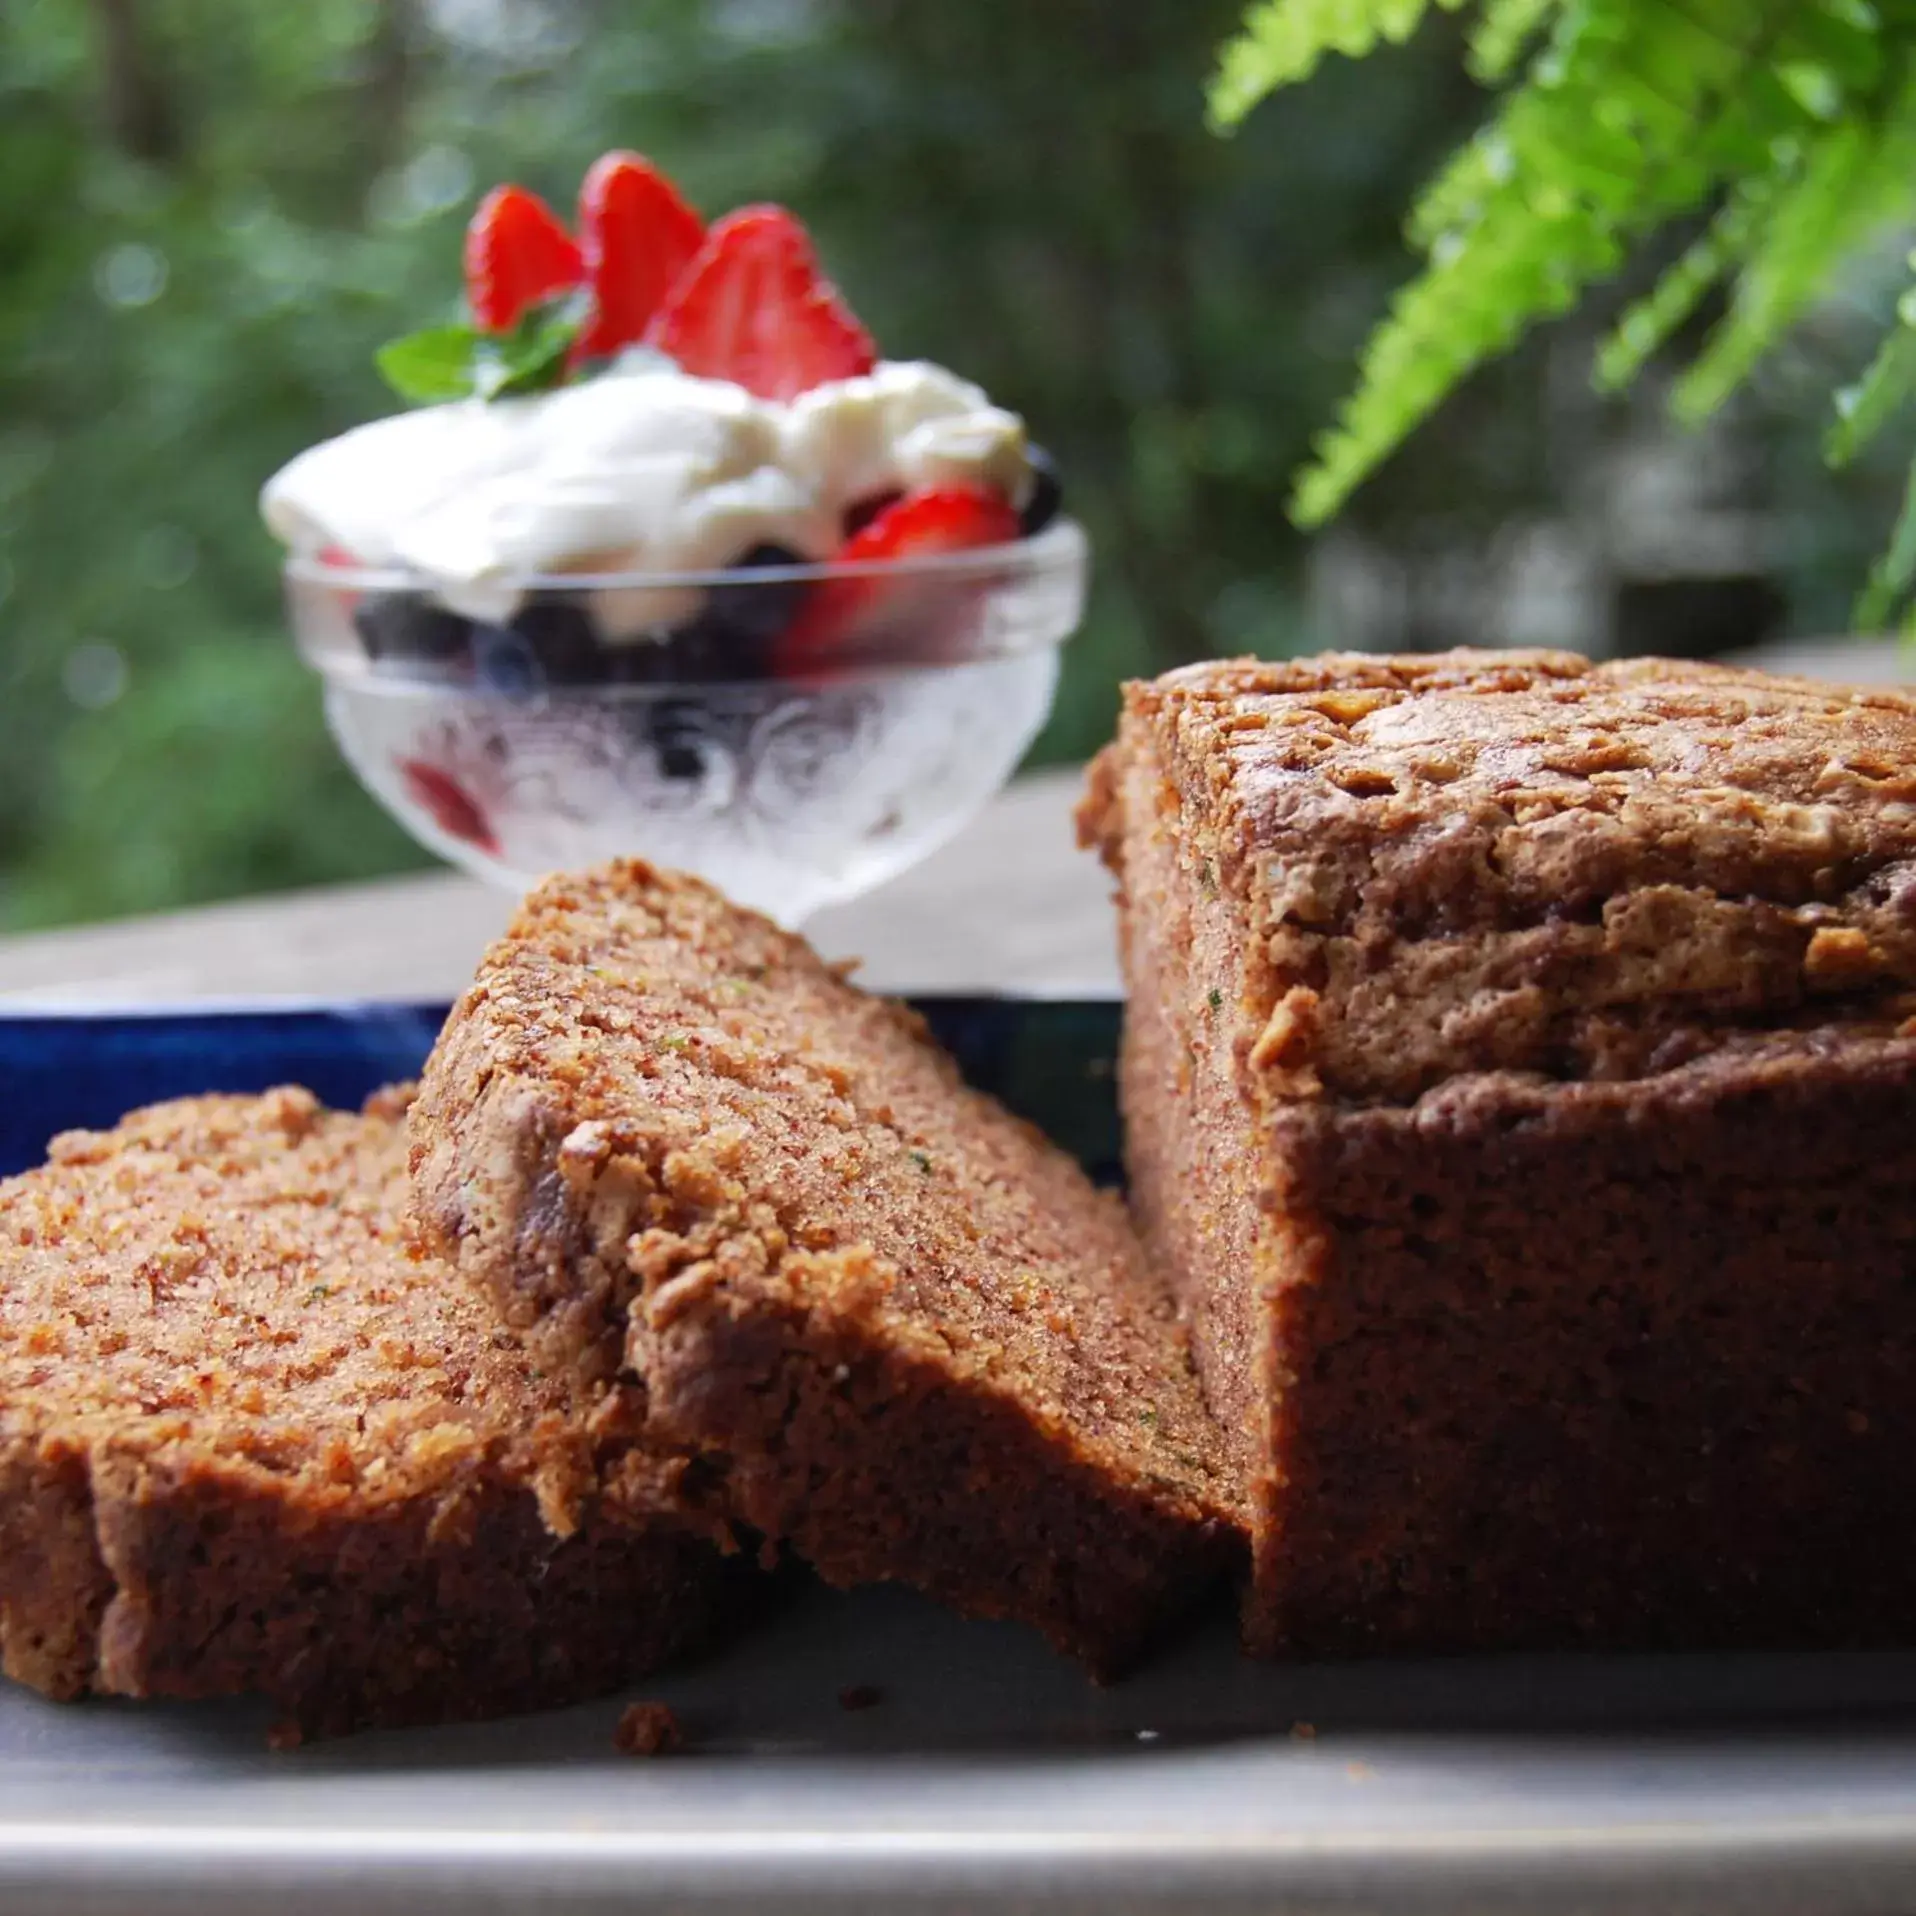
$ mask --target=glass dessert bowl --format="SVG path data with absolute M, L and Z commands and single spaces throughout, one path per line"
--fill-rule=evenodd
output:
M 267 525 L 291 552 L 284 572 L 296 642 L 324 678 L 331 729 L 362 781 L 423 844 L 478 874 L 519 888 L 545 872 L 632 853 L 697 873 L 789 923 L 894 875 L 958 829 L 1005 782 L 1049 713 L 1060 646 L 1082 615 L 1087 556 L 1051 461 L 980 387 L 929 361 L 882 359 L 788 208 L 743 206 L 707 224 L 648 159 L 618 151 L 596 161 L 580 186 L 576 233 L 521 186 L 494 188 L 469 221 L 463 258 L 466 319 L 390 342 L 379 369 L 409 407 L 306 449 L 268 479 L 260 500 Z
M 482 877 L 520 889 L 542 873 L 628 854 L 694 872 L 789 924 L 906 869 L 962 827 L 1007 781 L 1051 710 L 1060 646 L 1080 622 L 1087 575 L 1087 541 L 1067 519 L 1017 543 L 898 560 L 736 566 L 712 573 L 571 573 L 517 580 L 508 616 L 481 620 L 454 613 L 410 574 L 294 555 L 284 567 L 291 623 L 301 653 L 324 678 L 326 717 L 345 757 L 370 791 L 425 847 Z

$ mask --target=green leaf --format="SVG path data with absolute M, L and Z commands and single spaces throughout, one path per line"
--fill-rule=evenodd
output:
M 1468 64 L 1473 77 L 1483 84 L 1494 84 L 1508 77 L 1553 11 L 1563 5 L 1565 0 L 1484 0 L 1483 14 L 1472 32 Z
M 1564 311 L 1670 221 L 1716 205 L 1708 227 L 1619 322 L 1597 355 L 1598 386 L 1625 386 L 1719 283 L 1734 281 L 1729 312 L 1675 388 L 1671 410 L 1691 424 L 1710 416 L 1830 287 L 1845 263 L 1916 206 L 1916 0 L 1481 0 L 1466 59 L 1475 78 L 1507 88 L 1492 122 L 1440 169 L 1413 205 L 1405 231 L 1424 268 L 1396 297 L 1362 354 L 1355 388 L 1296 481 L 1291 514 L 1302 527 L 1319 525 L 1466 377 L 1541 321 Z M 1225 52 L 1209 101 L 1214 124 L 1231 125 L 1267 92 L 1305 78 L 1329 51 L 1358 56 L 1414 30 L 1427 8 L 1417 0 L 1262 0 Z M 1824 450 L 1833 464 L 1852 460 L 1916 392 L 1916 285 L 1867 369 L 1838 399 Z M 1896 527 L 1856 615 L 1876 626 L 1916 595 L 1916 473 Z
M 1770 182 L 1758 181 L 1746 186 L 1725 203 L 1704 233 L 1665 271 L 1649 295 L 1630 306 L 1598 351 L 1594 380 L 1600 391 L 1619 392 L 1633 381 L 1646 362 L 1694 312 L 1705 295 L 1734 265 L 1752 243 L 1770 199 Z
M 1916 576 L 1916 469 L 1912 470 L 1887 552 L 1875 566 L 1855 608 L 1854 623 L 1860 633 L 1885 629 L 1898 602 L 1906 597 Z
M 1854 0 L 1486 0 L 1474 41 L 1492 74 L 1508 71 L 1546 22 L 1551 36 L 1487 129 L 1442 170 L 1414 207 L 1408 234 L 1428 258 L 1424 274 L 1400 293 L 1363 355 L 1357 388 L 1297 484 L 1292 513 L 1303 526 L 1319 524 L 1474 368 L 1513 345 L 1536 322 L 1568 310 L 1660 226 L 1724 196 L 1724 210 L 1650 295 L 1629 312 L 1599 359 L 1599 383 L 1624 383 L 1726 273 L 1739 274 L 1732 315 L 1680 388 L 1680 409 L 1698 417 L 1748 373 L 1841 258 L 1889 207 L 1907 208 L 1916 167 L 1916 103 L 1900 98 L 1912 57 Z M 1402 14 L 1330 0 L 1269 0 L 1248 19 L 1232 72 L 1245 98 L 1306 73 L 1324 50 L 1367 50 Z
M 1899 304 L 1895 328 L 1882 342 L 1874 359 L 1858 381 L 1836 393 L 1834 404 L 1836 416 L 1824 440 L 1825 457 L 1833 467 L 1850 463 L 1876 435 L 1916 387 L 1916 293 L 1905 293 Z
M 1637 238 L 1705 199 L 1722 179 L 1721 149 L 1749 142 L 1750 99 L 1784 118 L 1770 132 L 1792 130 L 1805 116 L 1786 96 L 1752 95 L 1745 83 L 1769 51 L 1746 17 L 1716 12 L 1710 0 L 1686 0 L 1686 14 L 1642 0 L 1582 0 L 1562 13 L 1550 45 L 1467 156 L 1446 169 L 1417 210 L 1415 236 L 1428 244 L 1429 266 L 1399 297 L 1363 354 L 1357 390 L 1297 483 L 1291 511 L 1300 526 L 1318 525 L 1475 367 L 1510 348 L 1535 321 L 1570 309 L 1588 285 L 1617 271 Z
M 1372 51 L 1380 41 L 1400 43 L 1411 38 L 1432 0 L 1259 0 L 1246 15 L 1238 35 L 1225 46 L 1207 96 L 1211 124 L 1220 132 L 1234 127 L 1266 95 L 1307 78 L 1328 52 L 1358 58 Z M 1442 8 L 1455 12 L 1466 0 L 1434 0 Z
M 1854 204 L 1870 157 L 1868 137 L 1863 127 L 1847 122 L 1816 148 L 1803 174 L 1771 211 L 1766 231 L 1739 277 L 1731 310 L 1696 363 L 1680 379 L 1672 395 L 1672 411 L 1684 422 L 1696 425 L 1718 410 L 1821 288 L 1821 271 L 1850 239 Z
M 568 352 L 579 333 L 584 317 L 584 301 L 570 296 L 529 310 L 506 336 L 481 338 L 473 356 L 475 391 L 484 399 L 542 391 L 564 382 Z
M 378 350 L 374 362 L 391 387 L 412 404 L 429 404 L 473 396 L 490 399 L 548 390 L 566 381 L 569 353 L 589 311 L 586 296 L 574 293 L 550 300 L 528 310 L 507 334 L 487 334 L 467 325 L 443 326 L 408 335 Z
M 1672 410 L 1685 423 L 1698 423 L 1720 407 L 1814 300 L 1825 292 L 1836 265 L 1890 220 L 1907 214 L 1911 178 L 1916 175 L 1916 87 L 1907 87 L 1881 123 L 1851 116 L 1816 139 L 1798 182 L 1778 197 L 1768 213 L 1765 232 L 1741 271 L 1731 312 L 1672 394 Z
M 474 391 L 473 352 L 478 337 L 470 326 L 448 325 L 419 331 L 387 343 L 374 354 L 376 367 L 389 386 L 402 398 L 413 404 L 432 404 L 468 396 Z

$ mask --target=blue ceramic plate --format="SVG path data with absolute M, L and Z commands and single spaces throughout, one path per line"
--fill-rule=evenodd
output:
M 328 1104 L 352 1108 L 379 1086 L 417 1076 L 445 1014 L 445 1006 L 372 1003 L 318 1009 L 0 1017 L 0 1176 L 40 1161 L 49 1137 L 64 1129 L 108 1126 L 129 1110 L 155 1101 L 213 1091 L 248 1092 L 286 1083 L 304 1084 Z M 970 1078 L 1052 1133 L 1103 1180 L 1117 1174 L 1118 1138 L 1112 1067 L 1119 1025 L 1115 1003 L 941 997 L 920 1001 L 920 1008 Z

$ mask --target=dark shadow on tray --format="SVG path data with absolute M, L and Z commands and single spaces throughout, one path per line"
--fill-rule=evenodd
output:
M 86 1705 L 77 1714 L 13 1697 L 0 1736 L 0 1760 L 19 1752 L 16 1709 L 31 1710 L 35 1761 L 58 1757 L 64 1729 L 111 1714 L 125 1731 L 114 1766 L 149 1773 L 180 1761 L 239 1774 L 345 1774 L 634 1762 L 616 1752 L 612 1736 L 625 1703 L 639 1698 L 669 1703 L 685 1734 L 684 1754 L 664 1759 L 1026 1756 L 1034 1758 L 1222 1749 L 1257 1742 L 1333 1748 L 1350 1736 L 1465 1736 L 1677 1739 L 1734 1729 L 1748 1741 L 1824 1729 L 1884 1730 L 1916 1724 L 1916 1652 L 1699 1655 L 1567 1655 L 1293 1664 L 1247 1662 L 1236 1653 L 1233 1617 L 1222 1603 L 1123 1681 L 1100 1687 L 1019 1626 L 963 1622 L 902 1589 L 833 1592 L 805 1578 L 778 1612 L 726 1651 L 665 1672 L 629 1692 L 555 1712 L 482 1724 L 366 1733 L 273 1753 L 265 1745 L 272 1712 L 252 1702 L 190 1706 Z M 98 1744 L 88 1738 L 88 1769 L 97 1774 Z

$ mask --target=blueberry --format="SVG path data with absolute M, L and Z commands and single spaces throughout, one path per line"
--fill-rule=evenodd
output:
M 1032 479 L 1031 492 L 1019 515 L 1021 536 L 1030 537 L 1040 532 L 1056 518 L 1062 502 L 1062 486 L 1055 462 L 1043 448 L 1032 444 L 1027 453 Z
M 795 550 L 770 541 L 763 541 L 747 549 L 727 564 L 722 570 L 731 571 L 746 569 L 799 568 L 809 563 L 804 556 Z
M 471 631 L 470 621 L 417 592 L 385 592 L 365 595 L 353 609 L 353 621 L 370 660 L 450 666 L 467 658 Z
M 472 648 L 478 681 L 483 688 L 511 699 L 527 699 L 537 694 L 548 681 L 532 641 L 511 626 L 479 625 L 472 630 Z
M 687 630 L 698 632 L 723 651 L 729 642 L 742 652 L 758 655 L 788 627 L 809 587 L 804 581 L 742 582 L 736 585 L 721 584 L 710 591 L 705 607 Z M 732 562 L 726 571 L 745 571 L 802 566 L 805 562 L 800 554 L 768 541 L 751 547 Z
M 695 701 L 682 699 L 661 699 L 648 705 L 645 728 L 647 739 L 657 754 L 659 770 L 669 780 L 691 782 L 701 779 L 705 770 L 705 756 L 701 742 L 700 707 Z
M 620 649 L 614 675 L 623 683 L 656 685 L 701 684 L 762 676 L 766 648 L 747 645 L 735 636 L 710 628 L 701 620 L 680 628 L 663 638 L 642 640 Z
M 586 604 L 574 596 L 549 593 L 528 600 L 510 621 L 510 630 L 526 643 L 546 682 L 561 685 L 598 682 L 607 676 L 607 658 Z
M 696 616 L 664 637 L 639 642 L 616 649 L 616 676 L 624 683 L 692 686 L 764 677 L 770 670 L 772 645 L 790 623 L 808 587 L 802 582 L 744 581 L 712 587 Z M 692 783 L 706 775 L 706 755 L 702 742 L 704 705 L 691 697 L 646 700 L 636 714 L 640 744 L 654 752 L 662 777 Z M 804 565 L 801 554 L 767 541 L 747 549 L 725 570 L 739 573 Z
M 644 639 L 616 649 L 614 675 L 620 682 L 650 684 L 695 684 L 759 678 L 769 672 L 771 645 L 790 624 L 809 588 L 804 581 L 759 582 L 743 581 L 736 585 L 722 584 L 711 589 L 697 615 L 661 639 Z M 801 555 L 779 545 L 763 542 L 742 553 L 726 570 L 746 571 L 804 565 Z

